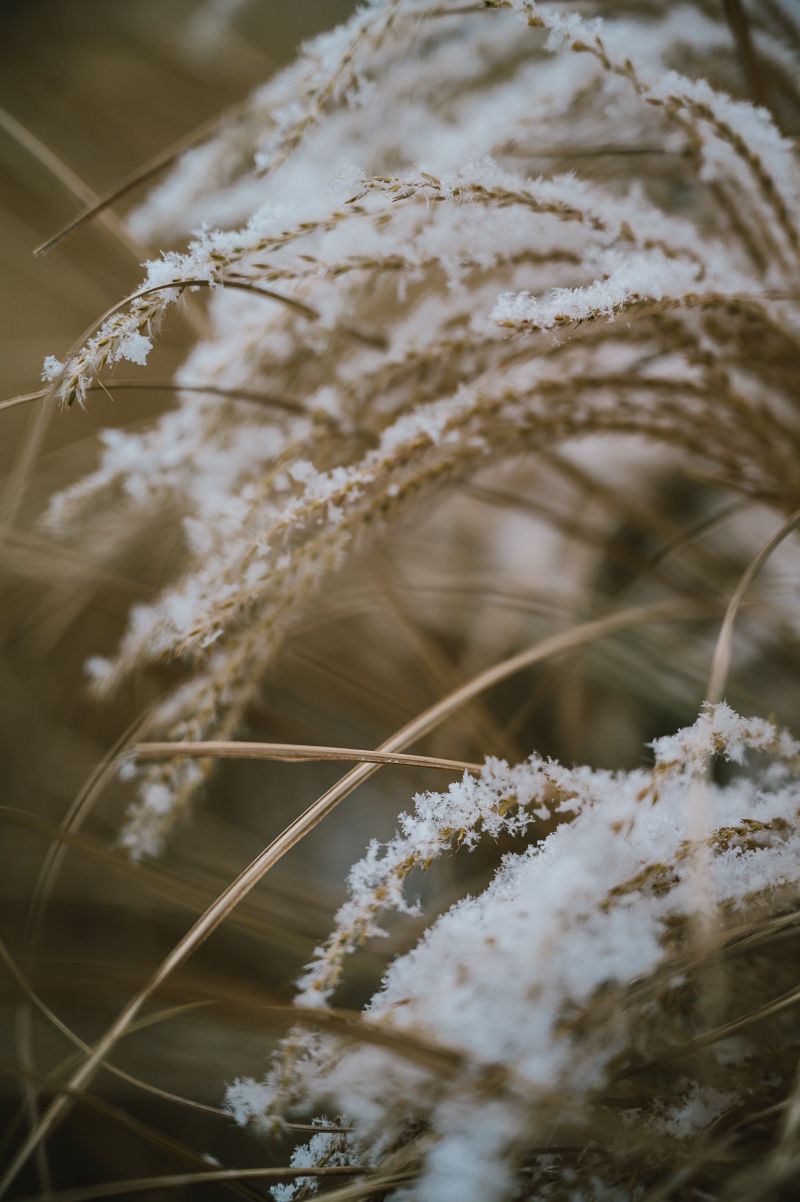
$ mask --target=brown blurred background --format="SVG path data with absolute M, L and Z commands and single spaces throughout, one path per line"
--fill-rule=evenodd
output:
M 187 0 L 6 0 L 0 9 L 0 107 L 54 152 L 95 192 L 104 189 L 245 95 L 293 55 L 300 40 L 341 20 L 354 6 L 347 0 L 258 0 L 232 5 Z M 84 412 L 50 416 L 30 473 L 22 459 L 41 418 L 38 404 L 0 413 L 0 472 L 6 505 L 0 555 L 0 758 L 4 806 L 57 824 L 99 761 L 158 686 L 144 681 L 111 707 L 88 700 L 82 665 L 87 655 L 114 644 L 131 600 L 156 588 L 176 555 L 177 531 L 173 527 L 113 571 L 93 576 L 88 548 L 45 539 L 36 522 L 52 492 L 77 478 L 96 458 L 95 434 L 104 425 L 140 422 L 168 404 L 169 395 L 141 393 L 113 405 L 107 396 Z M 256 772 L 232 764 L 215 785 L 224 801 L 200 831 L 190 826 L 163 866 L 131 876 L 113 845 L 125 797 L 111 788 L 85 829 L 85 844 L 71 850 L 58 879 L 34 962 L 26 964 L 25 915 L 52 828 L 29 829 L 7 815 L 0 835 L 2 938 L 39 996 L 85 1040 L 93 1040 L 206 903 L 293 814 L 340 773 L 312 766 Z M 305 870 L 290 865 L 243 910 L 243 920 L 212 943 L 156 1002 L 155 1011 L 200 998 L 215 1002 L 214 1015 L 177 1016 L 125 1041 L 117 1063 L 149 1082 L 215 1106 L 233 1075 L 262 1072 L 271 1034 L 254 1005 L 290 995 L 290 980 L 314 943 L 327 932 L 345 864 L 360 854 L 365 837 L 348 838 L 348 851 L 331 858 L 325 846 L 339 831 L 305 853 Z M 37 156 L 4 129 L 0 132 L 0 315 L 3 398 L 38 388 L 42 356 L 63 353 L 89 322 L 138 282 L 141 267 L 96 221 L 41 260 L 31 251 L 78 210 L 78 202 Z M 158 1145 L 158 1137 L 241 1164 L 264 1161 L 273 1152 L 218 1117 L 159 1100 L 105 1073 L 91 1090 L 150 1129 L 132 1132 L 118 1116 L 81 1105 L 47 1148 L 52 1181 L 59 1186 L 182 1168 L 181 1152 Z M 19 1140 L 20 1073 L 51 1071 L 70 1054 L 70 1045 L 39 1015 L 33 1020 L 32 1065 L 18 1023 L 20 989 L 7 965 L 1 964 L 4 1159 Z M 327 717 L 299 709 L 295 689 L 277 684 L 252 722 L 270 727 L 276 714 L 293 736 L 312 740 Z M 188 326 L 178 318 L 166 329 L 156 371 L 167 376 L 187 346 Z M 15 1193 L 38 1192 L 45 1179 L 32 1170 L 19 1179 Z M 388 806 L 384 835 L 408 790 L 407 777 Z M 314 889 L 303 883 L 317 858 Z M 340 729 L 330 738 L 352 742 Z M 325 879 L 339 885 L 326 896 Z

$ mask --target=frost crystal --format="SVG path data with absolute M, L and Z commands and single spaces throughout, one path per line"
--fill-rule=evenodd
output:
M 61 376 L 64 369 L 64 365 L 59 359 L 52 355 L 47 355 L 43 362 L 41 375 L 43 380 L 48 383 L 55 383 Z

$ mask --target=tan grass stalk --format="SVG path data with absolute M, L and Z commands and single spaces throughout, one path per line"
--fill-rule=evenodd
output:
M 162 1175 L 109 1182 L 101 1185 L 51 1192 L 52 1202 L 91 1202 L 96 1199 L 128 1195 L 155 1190 L 181 1189 L 187 1186 L 248 1180 L 269 1180 L 292 1179 L 300 1176 L 325 1178 L 358 1175 L 368 1171 L 361 1166 L 302 1168 L 279 1167 L 240 1169 L 209 1169 L 204 1172 Z M 19 1202 L 40 1202 L 38 1196 L 23 1198 Z
M 734 624 L 743 599 L 751 584 L 776 548 L 800 525 L 800 509 L 794 511 L 786 521 L 751 561 L 743 574 L 729 601 L 716 644 L 706 695 L 708 702 L 713 703 L 721 699 L 724 693 L 730 666 Z
M 87 201 L 85 208 L 33 251 L 38 256 L 45 256 L 76 230 L 96 217 L 106 214 L 109 207 L 141 184 L 146 182 L 173 164 L 186 150 L 199 143 L 221 125 L 224 120 L 234 119 L 245 107 L 238 103 L 223 114 L 218 114 L 172 144 L 125 177 L 110 189 Z
M 258 759 L 293 763 L 311 761 L 359 762 L 376 764 L 438 769 L 443 771 L 479 773 L 483 765 L 435 757 L 326 746 L 282 743 L 259 743 L 240 741 L 211 741 L 195 742 L 150 742 L 137 744 L 133 751 L 134 758 L 144 760 L 159 760 L 182 756 L 199 758 Z

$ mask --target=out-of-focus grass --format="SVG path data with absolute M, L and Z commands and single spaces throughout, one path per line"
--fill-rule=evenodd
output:
M 181 862 L 134 874 L 113 848 L 120 805 L 103 801 L 83 841 L 70 849 L 46 914 L 38 953 L 27 962 L 26 914 L 41 861 L 67 808 L 108 748 L 149 697 L 147 685 L 108 709 L 87 699 L 82 664 L 89 652 L 116 636 L 130 602 L 155 585 L 175 552 L 176 530 L 168 531 L 156 556 L 133 549 L 127 561 L 85 583 L 90 549 L 77 544 L 55 545 L 36 526 L 47 497 L 93 462 L 96 432 L 105 425 L 138 423 L 162 409 L 170 395 L 155 390 L 111 398 L 101 395 L 90 410 L 48 420 L 13 523 L 8 523 L 9 482 L 19 484 L 21 456 L 39 418 L 40 406 L 23 406 L 0 413 L 0 494 L 7 504 L 0 522 L 0 757 L 3 785 L 0 845 L 0 936 L 40 997 L 84 1040 L 90 1041 L 194 917 L 250 855 L 260 830 L 245 831 L 241 812 L 220 819 L 212 847 L 200 856 L 189 844 Z M 348 0 L 298 0 L 290 5 L 241 4 L 230 22 L 201 28 L 198 21 L 216 7 L 193 0 L 94 0 L 9 3 L 0 10 L 0 106 L 98 193 L 251 91 L 293 53 L 299 40 L 341 19 L 352 7 Z M 330 918 L 323 891 L 312 894 L 291 873 L 259 897 L 159 1002 L 163 1010 L 202 997 L 209 1007 L 161 1022 L 128 1041 L 120 1066 L 154 1084 L 216 1106 L 225 1078 L 254 1065 L 264 1049 L 255 1008 L 282 989 Z M 78 202 L 31 150 L 0 129 L 0 322 L 3 332 L 0 398 L 36 389 L 43 355 L 62 352 L 97 314 L 135 285 L 141 274 L 138 260 L 95 221 L 42 259 L 31 251 L 78 211 Z M 65 1185 L 182 1163 L 107 1113 L 82 1106 L 49 1151 L 56 1183 Z M 240 1164 L 261 1153 L 223 1119 L 152 1096 L 106 1074 L 97 1089 L 110 1102 L 199 1152 L 232 1137 Z M 233 798 L 261 790 L 264 839 L 281 824 L 280 813 L 295 812 L 298 785 L 307 796 L 336 776 L 336 767 L 272 768 L 268 776 L 234 765 L 228 777 Z M 1 1122 L 7 1144 L 17 1143 L 23 1044 L 15 1008 L 22 994 L 7 964 L 0 964 Z M 75 1049 L 39 1014 L 33 1021 L 34 1076 L 51 1070 Z M 188 324 L 178 317 L 167 332 L 158 370 L 167 377 L 188 344 Z M 17 1183 L 23 1193 L 39 1188 L 33 1171 Z M 21 825 L 11 810 L 30 816 Z

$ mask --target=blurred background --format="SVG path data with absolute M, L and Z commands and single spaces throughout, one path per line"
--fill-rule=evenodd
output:
M 36 401 L 0 411 L 0 886 L 3 959 L 0 1152 L 7 1157 L 75 1049 L 26 989 L 84 1041 L 92 1042 L 211 899 L 290 820 L 342 774 L 334 765 L 221 764 L 200 805 L 161 861 L 134 869 L 114 844 L 127 796 L 119 781 L 93 778 L 111 748 L 164 688 L 170 669 L 138 678 L 109 705 L 87 697 L 83 663 L 115 646 L 131 603 L 156 591 L 180 558 L 180 526 L 168 519 L 118 561 L 93 560 L 94 548 L 44 535 L 37 523 L 49 497 L 94 465 L 98 429 L 146 422 L 170 403 L 169 391 L 96 394 L 86 411 L 49 413 Z M 316 603 L 288 645 L 248 717 L 243 737 L 370 747 L 479 669 L 611 603 L 725 593 L 776 520 L 751 508 L 737 526 L 735 499 L 673 470 L 664 452 L 617 457 L 611 446 L 533 458 L 487 472 L 446 496 L 435 512 L 409 518 Z M 104 222 L 94 219 L 42 258 L 31 252 L 82 207 L 78 191 L 101 193 L 238 101 L 293 55 L 300 40 L 343 19 L 354 6 L 345 0 L 5 0 L 0 11 L 0 327 L 3 331 L 2 397 L 35 391 L 44 355 L 62 356 L 91 321 L 139 282 L 141 261 L 159 247 L 127 247 Z M 217 1111 L 227 1080 L 263 1072 L 271 1041 L 286 1022 L 264 1008 L 290 1000 L 292 979 L 330 926 L 347 871 L 371 837 L 388 838 L 416 789 L 445 787 L 447 776 L 388 767 L 350 799 L 263 884 L 160 994 L 112 1058 L 126 1078 L 104 1071 L 17 1186 L 17 1195 L 195 1166 L 204 1152 L 228 1165 L 286 1163 L 288 1144 L 265 1146 Z M 642 761 L 645 741 L 693 719 L 703 695 L 713 628 L 699 624 L 624 635 L 510 681 L 431 738 L 421 750 L 471 760 L 487 752 L 517 758 L 536 750 L 572 761 L 625 769 Z M 793 658 L 774 619 L 764 635 L 756 615 L 742 635 L 732 699 L 754 712 L 790 714 Z M 446 863 L 417 887 L 436 909 L 485 878 L 495 857 L 480 851 Z M 391 953 L 410 944 L 422 923 L 394 922 L 390 939 L 362 954 L 342 1004 L 362 1004 Z M 69 808 L 82 797 L 92 813 L 67 846 L 45 907 L 31 914 L 44 859 Z M 167 379 L 192 341 L 192 325 L 175 310 L 161 340 L 152 376 Z M 795 563 L 784 560 L 772 587 L 796 582 Z M 113 208 L 119 216 L 143 193 L 140 185 Z
M 147 701 L 141 696 L 122 697 L 113 709 L 88 700 L 82 663 L 89 653 L 118 636 L 130 600 L 155 588 L 175 552 L 175 530 L 110 575 L 87 576 L 87 548 L 55 545 L 36 529 L 48 495 L 73 480 L 94 461 L 96 430 L 108 425 L 142 422 L 163 408 L 169 396 L 138 391 L 132 404 L 111 402 L 41 424 L 41 407 L 25 406 L 1 412 L 0 449 L 3 507 L 0 511 L 0 737 L 4 807 L 40 817 L 43 825 L 26 827 L 8 818 L 0 835 L 2 939 L 37 993 L 84 1039 L 96 1037 L 173 941 L 293 808 L 285 788 L 313 793 L 334 775 L 300 765 L 300 773 L 270 773 L 268 797 L 262 774 L 227 774 L 232 797 L 261 792 L 255 828 L 243 829 L 254 815 L 220 810 L 215 834 L 198 856 L 196 846 L 178 850 L 179 863 L 158 870 L 145 888 L 113 847 L 124 800 L 101 800 L 87 836 L 97 857 L 84 846 L 70 849 L 45 918 L 35 963 L 26 962 L 26 921 L 34 885 L 53 831 L 105 753 Z M 70 173 L 99 193 L 239 100 L 293 55 L 300 40 L 342 19 L 353 4 L 332 0 L 237 4 L 173 0 L 9 1 L 0 13 L 0 216 L 2 397 L 37 389 L 43 355 L 63 352 L 92 319 L 138 283 L 146 247 L 137 256 L 95 220 L 41 260 L 31 251 L 78 211 L 82 202 L 70 191 Z M 328 924 L 335 899 L 304 889 L 291 871 L 284 883 L 254 899 L 239 929 L 230 931 L 159 1002 L 160 1009 L 176 1007 L 209 989 L 225 1012 L 223 1020 L 177 1015 L 132 1038 L 119 1063 L 157 1084 L 218 1106 L 227 1078 L 246 1071 L 258 1074 L 268 1049 L 263 1027 L 240 1008 L 247 993 L 262 1003 L 287 990 L 294 971 Z M 98 1092 L 149 1126 L 144 1136 L 105 1111 L 80 1107 L 50 1146 L 53 1182 L 61 1186 L 181 1167 L 181 1158 L 153 1141 L 156 1135 L 220 1154 L 220 1141 L 234 1140 L 238 1164 L 263 1158 L 263 1149 L 224 1119 L 162 1100 L 106 1074 Z M 24 1082 L 48 1092 L 44 1077 L 75 1050 L 37 1015 L 28 1047 L 15 1004 L 21 992 L 8 964 L 2 964 L 2 1102 L 3 1160 L 26 1131 L 18 1116 Z M 159 368 L 167 376 L 183 355 L 192 331 L 179 318 L 165 334 Z M 48 1179 L 33 1170 L 16 1184 L 21 1195 L 40 1190 Z M 51 170 L 47 150 L 63 162 L 64 172 Z

